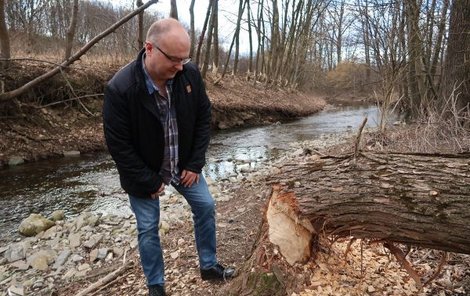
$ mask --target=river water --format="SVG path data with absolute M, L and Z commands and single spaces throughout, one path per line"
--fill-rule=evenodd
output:
M 78 157 L 56 159 L 37 162 L 0 170 L 0 241 L 10 241 L 18 236 L 17 231 L 20 222 L 32 213 L 39 213 L 46 216 L 55 210 L 64 210 L 67 216 L 74 216 L 85 210 L 120 215 L 131 215 L 126 194 L 120 189 L 117 171 L 108 153 L 99 153 L 82 155 Z M 213 135 L 207 155 L 208 159 L 204 174 L 215 181 L 237 175 L 237 164 L 249 165 L 253 169 L 279 156 L 291 143 L 316 139 L 332 134 L 349 135 L 356 132 L 364 117 L 368 117 L 368 127 L 377 127 L 379 111 L 376 107 L 343 107 L 323 111 L 317 114 L 287 123 L 217 132 Z

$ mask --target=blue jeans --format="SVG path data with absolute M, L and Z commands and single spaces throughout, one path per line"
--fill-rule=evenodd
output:
M 158 229 L 160 217 L 160 204 L 159 199 L 147 199 L 129 196 L 131 207 L 135 215 L 137 222 L 139 253 L 140 251 L 141 262 L 148 285 L 164 285 L 164 264 Z M 199 262 L 200 268 L 205 269 L 211 268 L 217 263 L 216 252 L 215 203 L 210 193 L 206 181 L 201 173 L 199 183 L 195 183 L 190 187 L 186 188 L 181 185 L 171 184 L 178 192 L 184 196 L 191 208 L 193 215 L 196 246 L 199 258 Z

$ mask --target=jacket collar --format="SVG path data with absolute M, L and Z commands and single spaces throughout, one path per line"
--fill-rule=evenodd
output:
M 141 101 L 145 108 L 149 111 L 156 117 L 158 118 L 158 114 L 155 101 L 154 94 L 149 92 L 147 88 L 145 74 L 143 66 L 143 56 L 145 52 L 144 47 L 139 53 L 136 59 L 136 80 L 138 84 L 139 93 L 141 94 L 137 100 Z

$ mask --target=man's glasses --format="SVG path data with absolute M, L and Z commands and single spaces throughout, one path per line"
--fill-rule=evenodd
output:
M 167 59 L 174 63 L 178 63 L 184 65 L 191 61 L 191 57 L 185 58 L 180 58 L 172 56 L 171 56 L 166 53 L 160 48 L 157 46 L 154 47 L 159 50 Z

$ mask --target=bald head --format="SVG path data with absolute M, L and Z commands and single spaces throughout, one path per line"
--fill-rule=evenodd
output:
M 178 20 L 171 18 L 165 18 L 167 19 L 162 19 L 155 22 L 151 25 L 147 33 L 146 40 L 154 44 L 159 44 L 164 39 L 170 38 L 174 42 L 190 42 L 190 38 L 186 30 Z

